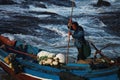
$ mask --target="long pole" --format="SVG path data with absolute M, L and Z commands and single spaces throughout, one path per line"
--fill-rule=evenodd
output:
M 71 21 L 72 19 L 73 13 L 74 1 L 75 0 L 72 0 L 72 4 L 71 13 Z
M 20 54 L 31 57 L 32 58 L 35 60 L 37 60 L 37 56 L 36 55 L 27 53 L 17 50 L 7 47 L 8 50 L 15 52 L 16 55 L 16 53 Z
M 70 35 L 68 33 L 68 43 L 66 56 L 66 63 L 68 63 L 68 58 L 69 50 L 70 44 L 69 46 L 70 42 Z M 72 0 L 72 3 L 71 14 L 70 18 L 72 22 L 73 9 L 74 5 L 73 1 L 74 3 L 74 0 Z M 70 29 L 68 29 L 68 32 L 70 32 Z

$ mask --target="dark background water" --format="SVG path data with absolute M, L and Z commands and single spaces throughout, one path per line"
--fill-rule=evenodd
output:
M 71 1 L 67 0 L 0 0 L 0 34 L 10 36 L 14 36 L 16 40 L 20 40 L 37 47 L 56 53 L 64 53 L 64 55 L 67 51 L 67 43 L 68 38 L 67 33 L 68 32 L 67 25 L 68 19 L 70 18 L 71 12 L 71 8 L 72 4 Z M 75 0 L 74 4 L 73 13 L 73 20 L 78 22 L 78 23 L 84 27 L 86 40 L 91 41 L 100 49 L 101 48 L 107 44 L 111 44 L 108 48 L 104 49 L 103 52 L 104 54 L 110 57 L 116 57 L 120 56 L 120 1 L 118 0 L 108 0 L 111 4 L 111 6 L 105 7 L 107 6 L 96 7 L 92 5 L 97 3 L 97 0 Z M 73 45 L 72 38 L 70 38 L 70 43 L 69 56 L 71 56 L 76 57 L 77 53 L 76 49 Z M 92 50 L 92 54 L 91 56 L 92 58 L 94 52 L 95 52 L 94 48 L 91 45 Z

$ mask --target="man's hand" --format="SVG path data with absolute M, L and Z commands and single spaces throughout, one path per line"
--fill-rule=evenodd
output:
M 68 22 L 68 28 L 71 28 L 72 24 L 72 19 L 70 18 Z
M 72 35 L 72 31 L 71 33 L 69 30 L 68 35 Z

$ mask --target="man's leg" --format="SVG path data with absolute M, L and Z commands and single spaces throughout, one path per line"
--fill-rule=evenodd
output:
M 86 58 L 83 53 L 84 53 L 83 50 L 84 52 L 83 47 L 82 45 L 82 48 L 76 48 L 78 49 L 78 53 L 77 60 L 83 59 L 82 60 L 86 59 Z

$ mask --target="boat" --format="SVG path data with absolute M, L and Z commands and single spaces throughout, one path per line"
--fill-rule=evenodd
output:
M 14 47 L 12 45 L 12 47 L 5 44 L 5 47 L 1 47 L 0 50 L 0 67 L 11 76 L 16 80 L 107 80 L 105 79 L 112 80 L 119 80 L 119 76 L 118 71 L 119 71 L 119 67 L 115 65 L 107 66 L 103 67 L 103 65 L 101 64 L 97 65 L 99 64 L 94 65 L 96 66 L 95 70 L 92 66 L 91 68 L 91 64 L 85 64 L 69 63 L 61 64 L 56 66 L 46 65 L 39 64 L 36 58 L 37 54 L 41 51 L 43 51 L 43 50 L 33 46 L 27 44 L 27 45 L 20 41 L 16 41 Z M 12 58 L 12 62 L 11 62 L 13 66 L 16 65 L 15 67 L 11 67 L 11 64 L 7 64 L 10 63 L 5 61 L 5 59 L 10 55 L 11 55 L 13 59 Z M 24 48 L 24 49 L 21 48 L 25 47 Z M 14 55 L 15 54 L 17 55 Z

